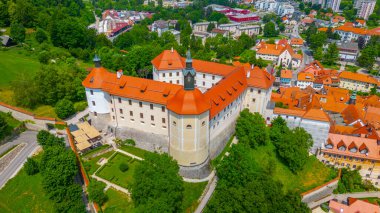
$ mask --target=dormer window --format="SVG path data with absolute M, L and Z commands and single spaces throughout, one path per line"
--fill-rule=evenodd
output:
M 329 144 L 325 145 L 325 148 L 330 149 L 334 148 L 333 147 L 333 145 L 332 144 Z
M 343 151 L 347 150 L 346 149 L 346 146 L 342 145 L 343 146 L 338 147 L 338 150 Z

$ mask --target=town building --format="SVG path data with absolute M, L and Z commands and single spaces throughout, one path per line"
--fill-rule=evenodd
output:
M 337 33 L 340 37 L 341 42 L 342 41 L 357 41 L 360 36 L 364 38 L 367 43 L 372 36 L 380 36 L 380 27 L 371 30 L 363 28 L 357 27 L 361 25 L 355 23 L 349 22 L 347 22 L 343 25 L 332 29 L 332 31 Z M 328 28 L 324 27 L 317 30 L 322 31 L 326 32 Z
M 207 29 L 210 24 L 214 24 L 216 29 L 217 25 L 218 27 L 217 22 L 213 21 L 215 22 L 200 22 L 193 24 L 193 31 L 196 32 L 207 32 Z
M 157 32 L 158 36 L 160 36 L 165 32 L 169 30 L 169 22 L 164 20 L 158 20 L 154 22 L 153 23 L 151 26 L 151 31 L 153 32 Z
M 291 70 L 281 70 L 280 79 L 281 86 L 291 86 L 292 72 Z
M 292 48 L 288 43 L 288 42 L 283 43 L 269 44 L 263 41 L 260 41 L 256 46 L 256 59 L 261 58 L 265 60 L 274 61 L 279 66 L 281 63 L 283 67 L 287 67 L 290 69 L 294 68 L 298 68 L 301 64 L 302 60 L 302 55 L 300 55 L 294 52 Z
M 344 88 L 350 90 L 354 90 L 362 92 L 369 92 L 373 88 L 377 88 L 379 81 L 369 75 L 359 73 L 355 73 L 347 71 L 344 71 L 339 74 L 340 82 L 339 86 L 340 88 Z
M 380 212 L 380 208 L 378 204 L 374 204 L 369 202 L 366 200 L 360 200 L 356 198 L 353 198 L 349 197 L 346 203 L 341 203 L 337 201 L 333 200 L 329 200 L 329 208 L 331 213 L 350 213 L 369 212 Z
M 174 50 L 166 50 L 152 60 L 153 68 L 153 80 L 145 79 L 123 75 L 122 71 L 111 73 L 101 66 L 99 57 L 94 59 L 95 67 L 82 83 L 86 90 L 86 94 L 90 112 L 90 119 L 93 125 L 104 132 L 109 132 L 120 138 L 131 138 L 135 140 L 137 146 L 146 150 L 167 152 L 180 164 L 180 172 L 183 176 L 191 178 L 204 178 L 210 174 L 209 161 L 214 158 L 221 152 L 228 140 L 234 132 L 234 126 L 240 111 L 246 108 L 253 112 L 265 113 L 266 106 L 270 99 L 274 77 L 265 71 L 257 67 L 245 66 L 233 66 L 192 59 L 189 50 L 185 59 Z
M 376 3 L 376 0 L 356 0 L 355 3 L 355 8 L 358 9 L 357 16 L 357 17 L 362 18 L 366 20 L 368 20 L 369 16 L 373 13 Z
M 358 44 L 357 42 L 347 41 L 333 40 L 329 40 L 327 44 L 323 45 L 323 49 L 326 51 L 328 47 L 331 43 L 335 43 L 337 45 L 339 52 L 339 60 L 342 61 L 355 62 L 358 56 L 360 51 L 359 50 Z

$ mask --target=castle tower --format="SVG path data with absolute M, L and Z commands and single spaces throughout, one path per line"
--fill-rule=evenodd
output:
M 189 51 L 187 51 L 186 66 L 183 71 L 184 81 L 184 88 L 177 92 L 175 96 L 168 101 L 167 107 L 169 111 L 169 125 L 170 129 L 169 140 L 169 154 L 175 159 L 181 167 L 181 174 L 190 178 L 201 178 L 207 176 L 207 172 L 202 173 L 202 169 L 191 170 L 192 168 L 205 166 L 208 167 L 209 153 L 209 115 L 210 105 L 199 89 L 195 88 L 194 84 L 194 80 L 196 73 L 192 66 L 192 59 Z
M 101 66 L 101 60 L 96 54 L 93 60 L 95 67 L 91 71 L 91 72 L 82 83 L 85 88 L 86 96 L 89 109 L 89 113 L 91 121 L 94 126 L 99 129 L 105 129 L 110 118 L 110 98 L 109 94 L 105 92 L 101 89 L 102 81 L 102 77 L 103 73 L 108 72 Z

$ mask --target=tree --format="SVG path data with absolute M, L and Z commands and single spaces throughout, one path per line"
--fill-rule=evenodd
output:
M 64 119 L 74 114 L 75 112 L 74 106 L 72 102 L 71 101 L 66 99 L 61 99 L 63 100 L 58 101 L 54 108 L 56 113 L 59 118 Z
M 167 154 L 158 155 L 158 154 L 145 155 L 145 160 L 140 163 L 136 168 L 134 175 L 134 181 L 131 188 L 132 194 L 132 198 L 139 212 L 157 212 L 179 212 L 181 209 L 184 189 L 182 179 L 179 175 L 179 168 L 177 163 Z
M 101 182 L 95 181 L 97 180 L 92 180 L 89 185 L 88 188 L 89 199 L 95 202 L 99 205 L 101 206 L 108 200 L 108 196 L 104 193 L 105 184 Z
M 325 44 L 327 40 L 327 34 L 323 32 L 318 32 L 318 33 L 310 35 L 310 37 L 308 43 L 310 44 L 310 48 L 314 50 L 318 48 L 318 47 L 322 47 L 324 43 Z
M 255 114 L 250 113 L 248 109 L 244 109 L 240 114 L 240 116 L 237 121 L 236 126 L 236 135 L 241 143 L 247 144 L 248 145 L 252 148 L 254 148 L 260 145 L 265 145 L 267 142 L 269 138 L 269 134 L 268 134 L 265 121 L 259 113 L 253 113 Z
M 323 56 L 323 62 L 329 65 L 333 65 L 339 58 L 339 51 L 337 46 L 336 43 L 330 43 L 327 50 Z
M 279 33 L 275 28 L 275 24 L 272 22 L 267 22 L 269 23 L 265 24 L 264 29 L 264 37 L 276 37 Z
M 215 25 L 212 21 L 211 24 L 210 22 L 207 28 L 207 32 L 211 32 L 215 27 Z
M 279 116 L 272 121 L 272 126 L 270 130 L 270 138 L 276 148 L 278 154 L 284 161 L 291 171 L 295 173 L 301 170 L 309 157 L 308 151 L 312 144 L 312 140 L 311 135 L 306 132 L 303 128 L 298 127 L 292 130 L 288 128 L 284 119 Z
M 33 175 L 38 173 L 39 171 L 39 166 L 37 162 L 32 158 L 28 158 L 24 166 L 25 172 L 26 170 L 27 175 Z
M 317 60 L 321 61 L 323 58 L 323 51 L 322 47 L 318 47 L 313 53 L 313 56 L 315 60 Z
M 25 38 L 25 33 L 26 31 L 24 27 L 21 23 L 12 23 L 10 29 L 10 36 L 16 43 L 20 43 L 24 42 Z
M 35 34 L 35 38 L 37 41 L 37 42 L 41 43 L 48 40 L 48 37 L 47 32 L 40 28 L 38 28 Z
M 370 70 L 372 69 L 374 64 L 375 64 L 376 56 L 376 51 L 372 46 L 368 46 L 361 51 L 360 55 L 357 60 L 360 66 L 364 67 Z
M 358 39 L 358 46 L 361 51 L 365 46 L 365 40 L 363 36 L 359 36 Z
M 3 139 L 9 132 L 9 126 L 4 117 L 2 116 L 0 116 L 0 139 Z

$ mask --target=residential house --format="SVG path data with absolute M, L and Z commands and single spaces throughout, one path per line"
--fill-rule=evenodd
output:
M 281 70 L 280 79 L 281 86 L 291 86 L 292 72 L 291 70 Z
M 288 43 L 284 44 L 268 44 L 263 41 L 257 44 L 255 48 L 256 50 L 256 59 L 261 58 L 265 60 L 274 61 L 278 65 L 282 64 L 282 66 L 287 67 L 290 69 L 299 67 L 301 64 L 302 59 L 302 55 L 300 55 L 294 52 L 292 48 Z
M 354 90 L 364 92 L 369 92 L 373 88 L 377 88 L 379 81 L 371 76 L 369 75 L 359 73 L 355 73 L 347 71 L 344 71 L 339 74 L 340 82 L 339 86 L 340 88 L 344 88 L 350 90 Z

